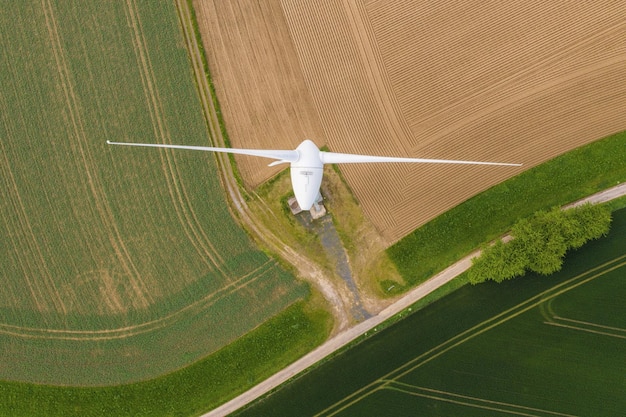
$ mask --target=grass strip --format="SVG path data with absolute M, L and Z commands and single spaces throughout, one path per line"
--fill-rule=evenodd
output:
M 618 184 L 626 180 L 626 132 L 620 132 L 562 155 L 489 189 L 430 221 L 386 250 L 407 283 L 403 288 L 396 283 L 395 291 L 404 291 L 417 285 L 482 245 L 507 232 L 517 220 L 531 215 L 537 211 L 566 204 Z
M 304 301 L 300 301 L 248 334 L 212 355 L 186 368 L 158 378 L 138 383 L 107 387 L 59 387 L 16 382 L 0 382 L 0 415 L 21 416 L 45 415 L 50 416 L 155 416 L 172 415 L 183 416 L 196 415 L 213 408 L 252 387 L 313 349 L 326 339 L 330 326 L 330 315 L 322 309 L 311 310 Z

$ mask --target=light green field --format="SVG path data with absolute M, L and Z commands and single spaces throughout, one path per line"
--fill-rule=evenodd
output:
M 94 1 L 73 5 L 57 0 L 39 2 L 8 2 L 0 15 L 0 159 L 0 274 L 4 283 L 0 288 L 0 379 L 62 384 L 94 385 L 118 383 L 152 377 L 184 366 L 240 337 L 308 293 L 308 289 L 257 248 L 231 218 L 211 154 L 107 146 L 106 140 L 207 145 L 209 141 L 174 3 L 139 1 L 105 3 Z

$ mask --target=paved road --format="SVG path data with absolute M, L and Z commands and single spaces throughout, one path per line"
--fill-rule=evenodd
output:
M 568 205 L 564 206 L 564 208 L 568 208 L 578 206 L 584 204 L 588 202 L 597 203 L 603 203 L 620 197 L 626 195 L 626 182 L 618 185 L 585 198 Z
M 376 315 L 338 334 L 311 352 L 292 364 L 246 392 L 201 417 L 214 417 L 227 415 L 249 403 L 264 394 L 348 344 L 366 332 L 373 330 L 384 321 L 407 308 L 422 298 L 453 279 L 468 269 L 471 265 L 471 259 L 481 253 L 477 251 L 462 259 L 411 291 L 403 297 Z M 565 208 L 590 202 L 595 203 L 604 202 L 626 195 L 626 183 L 624 183 L 566 206 Z

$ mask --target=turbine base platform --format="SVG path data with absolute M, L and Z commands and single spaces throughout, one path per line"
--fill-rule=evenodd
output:
M 319 203 L 316 202 L 312 207 L 310 210 L 311 217 L 314 219 L 318 219 L 322 217 L 326 214 L 326 210 L 323 204 Z
M 312 219 L 318 219 L 324 216 L 327 212 L 327 211 L 323 204 L 323 197 L 319 194 L 314 204 L 309 211 L 311 215 Z M 297 201 L 295 197 L 291 197 L 288 201 L 289 207 L 293 215 L 297 215 L 303 211 L 301 207 L 299 206 Z
M 302 210 L 298 204 L 296 198 L 294 197 L 292 197 L 288 199 L 288 204 L 291 211 L 293 215 L 296 215 L 302 212 Z

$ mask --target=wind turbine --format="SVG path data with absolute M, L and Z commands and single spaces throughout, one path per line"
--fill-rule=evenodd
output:
M 323 175 L 323 165 L 341 163 L 437 163 L 483 165 L 520 166 L 522 164 L 452 160 L 426 159 L 377 156 L 337 153 L 320 151 L 313 141 L 306 139 L 294 150 L 268 150 L 224 148 L 162 144 L 131 143 L 106 141 L 108 144 L 115 145 L 135 146 L 165 148 L 196 150 L 247 155 L 275 159 L 269 166 L 273 166 L 284 163 L 290 163 L 291 178 L 293 190 L 297 201 L 301 209 L 310 210 L 318 196 Z

